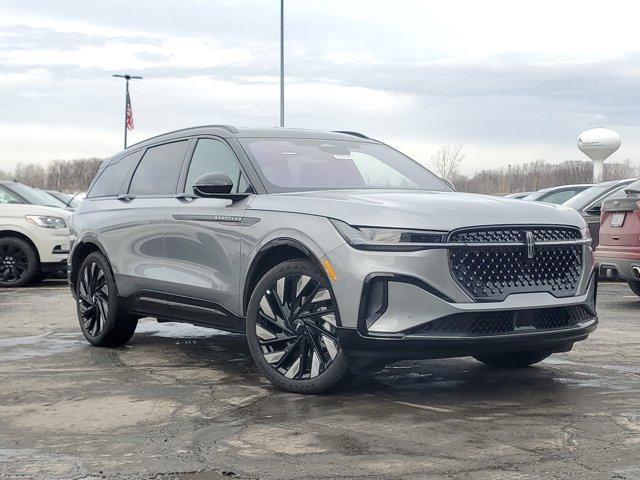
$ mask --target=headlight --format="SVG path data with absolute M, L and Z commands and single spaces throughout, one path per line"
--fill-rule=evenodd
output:
M 45 228 L 58 229 L 65 228 L 67 225 L 64 219 L 59 217 L 50 216 L 27 215 L 25 218 L 26 220 L 35 225 Z
M 588 226 L 587 226 L 580 228 L 581 238 L 584 239 L 591 239 L 591 236 L 590 231 Z
M 422 230 L 399 229 L 371 227 L 355 227 L 338 220 L 329 219 L 341 235 L 352 247 L 365 250 L 396 250 L 409 251 L 422 249 L 435 243 L 443 243 L 447 232 L 442 232 Z

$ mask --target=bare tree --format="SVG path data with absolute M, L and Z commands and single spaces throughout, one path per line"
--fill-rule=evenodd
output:
M 50 162 L 45 166 L 38 164 L 26 164 L 18 163 L 13 172 L 0 171 L 0 179 L 14 179 L 30 186 L 43 189 L 51 189 L 68 192 L 76 192 L 86 190 L 102 163 L 102 159 L 96 158 L 89 158 L 87 159 L 59 160 L 54 160 Z
M 558 164 L 550 164 L 540 159 L 532 162 L 487 170 L 481 170 L 469 177 L 459 176 L 454 182 L 458 190 L 470 192 L 500 194 L 519 192 L 534 191 L 544 188 L 567 184 L 588 183 L 592 182 L 593 168 L 591 161 L 581 161 L 573 160 L 562 162 Z M 604 180 L 610 180 L 637 177 L 640 173 L 637 167 L 627 160 L 621 163 L 604 163 Z
M 448 144 L 440 147 L 436 154 L 431 157 L 431 164 L 438 175 L 448 181 L 453 182 L 457 180 L 460 176 L 460 166 L 465 155 L 462 151 L 463 145 Z

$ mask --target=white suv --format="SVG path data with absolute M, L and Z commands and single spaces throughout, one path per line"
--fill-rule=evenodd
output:
M 2 181 L 0 185 L 0 288 L 24 286 L 38 277 L 45 277 L 52 273 L 65 270 L 69 247 L 69 231 L 68 224 L 71 212 L 65 209 L 62 204 L 50 195 L 17 182 Z

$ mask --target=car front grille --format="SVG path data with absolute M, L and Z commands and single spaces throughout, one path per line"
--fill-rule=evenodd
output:
M 500 301 L 514 293 L 548 292 L 557 297 L 564 297 L 574 295 L 582 272 L 583 261 L 582 256 L 583 246 L 575 242 L 581 239 L 580 231 L 575 227 L 492 227 L 454 231 L 449 235 L 448 242 L 456 244 L 449 249 L 450 268 L 455 281 L 476 301 Z
M 585 306 L 570 306 L 568 307 L 557 307 L 532 310 L 517 310 L 474 313 L 470 312 L 455 314 L 434 320 L 411 330 L 406 334 L 452 335 L 479 336 L 506 334 L 516 332 L 528 332 L 544 330 L 567 328 L 594 317 Z

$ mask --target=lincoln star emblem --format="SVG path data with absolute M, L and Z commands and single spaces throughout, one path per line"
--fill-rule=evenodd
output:
M 534 255 L 535 243 L 533 233 L 530 231 L 526 231 L 526 236 L 527 258 L 529 259 L 533 259 Z

